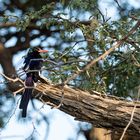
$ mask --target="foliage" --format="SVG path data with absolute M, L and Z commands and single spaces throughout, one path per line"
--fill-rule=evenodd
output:
M 139 9 L 135 9 L 125 1 L 121 6 L 114 2 L 118 10 L 119 15 L 119 19 L 114 21 L 103 13 L 101 11 L 100 5 L 98 5 L 98 1 L 93 0 L 89 1 L 78 0 L 76 1 L 72 0 L 68 1 L 62 0 L 61 2 L 57 1 L 47 1 L 39 1 L 28 0 L 24 1 L 20 0 L 16 1 L 10 0 L 6 0 L 0 3 L 6 8 L 2 8 L 1 13 L 2 24 L 0 26 L 0 32 L 1 36 L 0 41 L 5 44 L 14 37 L 16 38 L 15 45 L 7 47 L 12 48 L 16 48 L 16 53 L 11 53 L 12 55 L 17 53 L 19 51 L 27 49 L 29 46 L 34 47 L 31 43 L 37 39 L 40 42 L 35 46 L 40 46 L 48 48 L 53 51 L 49 55 L 48 60 L 52 60 L 55 64 L 50 61 L 44 64 L 47 71 L 46 76 L 55 83 L 62 83 L 70 76 L 78 71 L 83 69 L 90 61 L 98 57 L 112 47 L 114 43 L 123 38 L 135 24 L 139 17 Z M 102 60 L 88 70 L 81 74 L 68 84 L 71 86 L 85 90 L 96 90 L 105 93 L 112 94 L 117 96 L 128 97 L 128 96 L 135 97 L 137 90 L 136 90 L 139 85 L 140 80 L 139 68 L 138 64 L 140 63 L 139 47 L 140 43 L 140 30 L 137 30 L 134 34 L 129 37 L 119 48 Z
M 68 63 L 68 65 L 64 64 L 59 68 L 55 67 L 52 72 L 48 73 L 51 80 L 56 80 L 57 83 L 61 79 L 66 80 L 66 78 L 78 69 L 82 69 L 87 64 L 86 60 L 90 60 L 94 59 L 109 49 L 116 41 L 120 39 L 127 34 L 128 30 L 132 28 L 135 22 L 133 18 L 129 17 L 121 18 L 117 21 L 104 21 L 105 17 L 103 18 L 98 8 L 95 6 L 96 2 L 94 1 L 89 5 L 88 1 L 80 1 L 71 1 L 64 6 L 62 12 L 61 7 L 63 6 L 59 3 L 60 6 L 53 2 L 49 4 L 42 6 L 41 10 L 29 12 L 25 13 L 22 18 L 16 18 L 16 26 L 23 31 L 27 30 L 29 25 L 31 25 L 33 20 L 35 26 L 39 27 L 41 24 L 41 28 L 46 28 L 51 31 L 59 29 L 59 35 L 56 39 L 56 32 L 54 35 L 54 40 L 61 43 L 56 44 L 55 49 L 61 50 L 61 54 L 57 54 L 55 50 L 51 57 L 58 63 Z M 139 34 L 137 31 L 131 38 L 122 45 L 120 49 L 117 50 L 106 58 L 102 60 L 94 67 L 84 73 L 77 78 L 73 82 L 74 86 L 82 88 L 88 90 L 98 90 L 111 93 L 109 94 L 121 95 L 119 96 L 129 95 L 129 91 L 133 89 L 138 86 L 139 80 L 134 79 L 139 77 L 138 68 L 134 63 L 126 64 L 132 61 L 132 57 L 133 53 L 135 54 L 138 49 L 133 45 L 129 43 L 135 42 L 139 42 Z M 69 13 L 75 10 L 80 13 L 79 14 L 84 12 L 87 11 L 92 15 L 91 19 L 90 16 L 88 21 L 81 20 L 76 17 L 69 15 L 70 14 L 64 11 L 67 9 Z M 85 59 L 85 62 L 75 62 L 76 60 L 81 58 Z M 69 65 L 69 59 L 72 59 L 71 65 Z M 122 78 L 127 80 L 125 82 L 121 82 Z M 46 69 L 48 69 L 50 65 L 46 65 Z M 37 25 L 38 20 L 40 22 L 39 26 Z M 80 31 L 83 34 L 78 35 Z M 58 12 L 53 13 L 54 10 Z M 64 18 L 68 16 L 70 18 Z M 76 42 L 76 45 L 72 45 Z M 92 9 L 93 5 L 95 7 Z M 65 3 L 65 1 L 62 2 Z M 66 54 L 67 55 L 61 55 Z

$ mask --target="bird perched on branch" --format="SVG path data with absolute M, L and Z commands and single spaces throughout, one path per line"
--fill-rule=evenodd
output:
M 29 101 L 31 98 L 34 87 L 34 83 L 38 81 L 40 77 L 39 74 L 39 72 L 42 66 L 42 63 L 43 61 L 41 56 L 40 53 L 45 53 L 49 51 L 45 50 L 42 50 L 42 49 L 38 47 L 33 47 L 35 48 L 31 48 L 28 53 L 26 57 L 25 57 L 23 70 L 26 72 L 25 87 L 24 93 L 23 93 L 19 107 L 21 110 L 22 108 L 22 117 L 26 117 L 27 112 L 27 108 Z

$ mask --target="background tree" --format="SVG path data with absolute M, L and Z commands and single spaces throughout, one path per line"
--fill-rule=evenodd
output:
M 76 73 L 83 69 L 90 61 L 94 60 L 106 52 L 117 42 L 123 39 L 123 43 L 121 43 L 119 47 L 102 59 L 101 59 L 93 66 L 79 74 L 78 76 L 67 82 L 69 86 L 83 90 L 90 91 L 97 91 L 104 94 L 119 96 L 125 98 L 130 98 L 131 100 L 138 97 L 137 93 L 139 85 L 139 60 L 140 62 L 139 53 L 139 44 L 140 40 L 139 27 L 135 30 L 134 34 L 130 34 L 127 38 L 124 38 L 134 26 L 139 19 L 139 7 L 135 7 L 126 1 L 120 2 L 116 0 L 108 2 L 109 6 L 105 14 L 102 2 L 100 1 L 84 1 L 80 0 L 74 1 L 72 0 L 68 1 L 48 1 L 44 0 L 40 1 L 34 0 L 28 0 L 24 1 L 20 0 L 16 1 L 12 0 L 1 1 L 0 21 L 1 19 L 0 29 L 1 41 L 0 50 L 0 61 L 4 74 L 11 77 L 19 76 L 12 62 L 14 55 L 31 47 L 36 46 L 41 46 L 50 50 L 49 57 L 43 56 L 51 61 L 45 63 L 45 68 L 47 71 L 45 76 L 55 84 L 59 84 L 64 82 L 74 73 Z M 110 8 L 113 4 L 116 9 L 116 19 L 114 20 L 107 15 L 111 12 Z M 5 96 L 5 88 L 1 88 L 3 96 L 1 96 L 2 101 L 13 97 L 9 95 Z M 7 86 L 9 92 L 15 90 L 17 86 L 8 83 Z M 1 127 L 4 116 L 8 115 L 9 110 L 3 110 L 3 115 L 1 115 Z M 0 106 L 3 106 L 3 103 Z

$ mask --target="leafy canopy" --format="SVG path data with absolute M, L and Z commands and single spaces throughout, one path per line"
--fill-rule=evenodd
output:
M 43 0 L 39 5 L 37 1 L 30 1 L 21 1 L 15 2 L 15 7 L 8 7 L 7 10 L 9 9 L 12 16 L 9 16 L 9 14 L 5 14 L 3 18 L 3 23 L 11 23 L 16 29 L 15 33 L 22 33 L 23 35 L 16 37 L 19 38 L 24 37 L 24 40 L 27 40 L 27 37 L 31 37 L 29 43 L 31 47 L 30 42 L 36 39 L 40 40 L 39 46 L 44 46 L 51 49 L 49 59 L 53 60 L 56 64 L 49 62 L 44 63 L 47 70 L 47 77 L 55 83 L 59 83 L 63 82 L 70 76 L 78 71 L 83 69 L 91 60 L 93 60 L 103 54 L 117 42 L 125 36 L 135 24 L 139 17 L 139 9 L 135 9 L 132 5 L 125 1 L 120 4 L 116 1 L 107 2 L 111 5 L 114 5 L 118 13 L 117 17 L 119 17 L 118 20 L 113 20 L 109 16 L 108 18 L 109 6 L 106 13 L 102 13 L 102 4 L 99 4 L 99 1 L 91 0 L 89 4 L 89 0 L 78 0 L 76 1 L 72 0 L 68 1 L 62 0 L 60 2 L 56 1 L 48 1 L 47 5 Z M 103 93 L 107 93 L 115 95 L 124 97 L 129 96 L 134 96 L 137 88 L 139 85 L 139 60 L 139 51 L 140 33 L 138 29 L 134 34 L 127 38 L 121 46 L 106 57 L 98 62 L 92 67 L 88 70 L 84 72 L 77 77 L 68 83 L 71 86 L 85 90 L 96 90 Z M 9 32 L 4 36 L 2 37 L 4 41 L 2 42 L 7 42 L 6 36 L 8 36 L 8 33 L 13 34 L 11 29 L 9 28 Z M 13 14 L 18 10 L 22 11 L 18 14 Z M 13 1 L 12 0 L 6 5 L 10 5 Z M 46 42 L 51 40 L 51 42 L 49 43 Z M 3 2 L 4 5 L 7 1 Z M 27 7 L 25 10 L 25 6 Z M 27 36 L 27 32 L 29 35 Z

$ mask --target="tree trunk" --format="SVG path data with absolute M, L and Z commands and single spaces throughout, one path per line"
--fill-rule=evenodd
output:
M 63 89 L 62 86 L 56 86 L 44 84 L 41 84 L 36 87 L 39 91 L 43 92 L 41 94 L 40 100 L 45 103 L 49 103 L 50 105 L 50 102 L 56 105 L 58 105 L 61 99 L 62 95 L 62 91 L 64 90 L 64 94 L 63 103 L 59 109 L 68 114 L 76 118 L 74 119 L 76 120 L 92 123 L 94 127 L 105 128 L 111 130 L 111 133 L 115 133 L 121 134 L 126 126 L 130 120 L 132 113 L 134 109 L 134 105 L 136 104 L 136 108 L 134 113 L 133 120 L 128 129 L 127 130 L 127 134 L 131 135 L 132 136 L 140 136 L 139 128 L 140 126 L 140 102 L 132 102 L 116 97 L 112 96 L 108 96 L 100 94 L 94 91 L 90 92 L 86 91 L 82 91 L 77 89 L 73 89 L 67 86 L 66 85 Z
M 91 129 L 85 130 L 81 130 L 81 131 L 84 135 L 86 139 L 87 140 L 120 140 L 120 138 L 122 134 L 120 132 L 120 134 L 113 132 L 111 134 L 111 131 L 107 129 L 101 128 L 92 127 Z M 123 138 L 123 140 L 140 140 L 140 137 L 138 136 L 131 136 L 126 133 Z
M 16 71 L 14 66 L 13 65 L 12 61 L 13 57 L 12 52 L 8 49 L 10 48 L 5 48 L 3 44 L 0 42 L 0 63 L 2 67 L 4 74 L 9 77 L 15 77 Z M 11 91 L 17 90 L 19 83 L 14 83 L 10 82 L 8 83 L 7 84 L 7 88 Z

